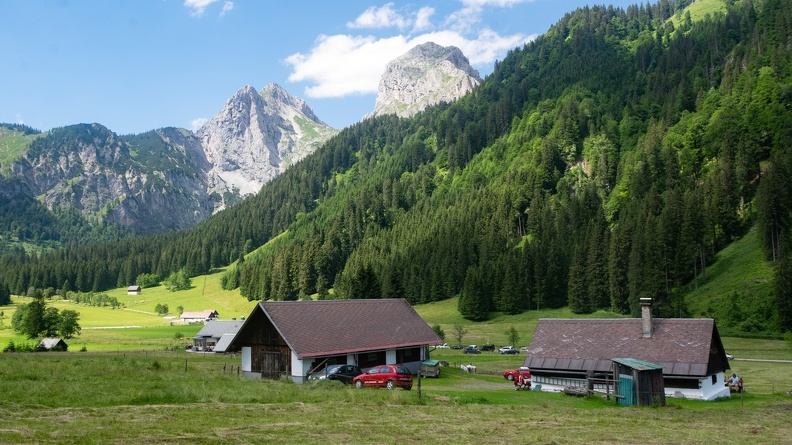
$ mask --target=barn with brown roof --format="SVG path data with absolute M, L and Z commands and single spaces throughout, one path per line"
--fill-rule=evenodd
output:
M 364 299 L 360 300 L 339 300 L 260 302 L 253 310 L 225 351 L 240 351 L 242 359 L 241 369 L 246 375 L 276 378 L 286 376 L 296 382 L 303 382 L 312 371 L 321 369 L 330 364 L 355 364 L 364 369 L 382 364 L 398 364 L 406 366 L 415 374 L 419 369 L 421 361 L 429 358 L 428 345 L 439 343 L 441 339 L 404 299 Z
M 653 318 L 651 314 L 651 299 L 642 299 L 642 318 L 624 319 L 540 319 L 523 365 L 530 368 L 534 384 L 541 384 L 542 390 L 560 391 L 569 386 L 580 387 L 587 385 L 586 372 L 602 379 L 612 378 L 613 358 L 630 358 L 654 363 L 662 367 L 666 396 L 709 400 L 729 396 L 729 390 L 725 385 L 724 372 L 730 367 L 714 319 L 673 319 Z

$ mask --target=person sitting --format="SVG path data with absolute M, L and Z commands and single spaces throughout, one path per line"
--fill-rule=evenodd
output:
M 522 389 L 526 390 L 530 390 L 530 388 L 531 384 L 530 379 L 526 378 L 522 373 L 519 373 L 517 378 L 514 381 L 516 391 Z
M 734 372 L 731 377 L 727 380 L 727 385 L 729 386 L 730 390 L 735 390 L 733 391 L 741 392 L 742 390 L 742 385 L 743 383 L 742 378 L 738 377 Z

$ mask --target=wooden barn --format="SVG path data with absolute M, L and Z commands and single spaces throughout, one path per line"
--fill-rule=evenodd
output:
M 642 317 L 619 319 L 540 319 L 523 365 L 530 368 L 534 384 L 540 384 L 543 391 L 561 391 L 568 387 L 584 387 L 588 385 L 587 377 L 593 375 L 598 381 L 613 379 L 613 359 L 627 357 L 661 366 L 666 396 L 708 400 L 729 396 L 729 390 L 725 385 L 724 372 L 730 368 L 714 319 L 673 319 L 653 318 L 651 312 L 651 299 L 642 299 Z
M 361 300 L 341 300 L 261 302 L 255 307 L 227 348 L 226 352 L 239 351 L 242 358 L 241 369 L 245 375 L 269 378 L 287 377 L 298 383 L 304 382 L 310 373 L 319 371 L 329 364 L 356 364 L 363 370 L 381 364 L 398 364 L 408 367 L 414 374 L 419 371 L 421 362 L 429 357 L 428 346 L 442 341 L 434 331 L 405 300 L 401 299 Z

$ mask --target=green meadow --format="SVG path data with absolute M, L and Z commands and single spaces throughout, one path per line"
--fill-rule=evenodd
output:
M 762 393 L 749 390 L 744 396 L 710 402 L 670 399 L 666 407 L 621 407 L 599 397 L 579 398 L 556 393 L 513 390 L 513 385 L 498 375 L 465 373 L 452 367 L 444 368 L 439 379 L 424 379 L 410 391 L 367 389 L 359 390 L 333 382 L 313 382 L 301 385 L 279 380 L 251 379 L 238 375 L 239 357 L 178 352 L 116 352 L 4 354 L 0 360 L 0 413 L 0 444 L 265 444 L 418 443 L 657 444 L 784 444 L 792 432 L 789 416 L 792 411 L 792 398 L 784 393 Z M 501 358 L 489 353 L 479 362 L 495 365 Z M 460 351 L 444 351 L 448 358 L 462 359 Z

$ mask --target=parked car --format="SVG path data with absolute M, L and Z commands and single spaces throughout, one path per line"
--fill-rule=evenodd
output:
M 503 375 L 506 379 L 510 381 L 514 381 L 521 373 L 524 380 L 531 380 L 531 375 L 528 367 L 519 367 L 518 369 L 505 371 Z
M 499 349 L 499 353 L 502 354 L 517 354 L 520 352 L 512 346 L 504 346 L 500 348 Z
M 461 344 L 457 344 L 452 346 L 452 349 L 463 349 L 463 346 Z
M 471 345 L 464 348 L 463 351 L 464 354 L 480 354 L 481 352 L 476 345 Z
M 400 387 L 406 390 L 412 389 L 413 379 L 412 375 L 406 367 L 394 365 L 380 365 L 372 368 L 364 373 L 354 377 L 352 381 L 356 388 L 371 387 L 384 387 L 391 390 L 396 387 Z
M 444 344 L 436 345 L 437 350 L 438 349 L 450 349 L 450 346 L 446 343 L 442 343 Z
M 732 354 L 726 353 L 726 356 L 728 360 L 733 360 L 734 358 L 734 356 Z
M 481 351 L 494 351 L 495 349 L 495 345 L 493 344 L 486 344 L 481 346 Z
M 362 373 L 362 371 L 357 365 L 329 365 L 324 370 L 310 375 L 308 379 L 315 380 L 338 380 L 345 384 L 351 384 L 353 379 Z

